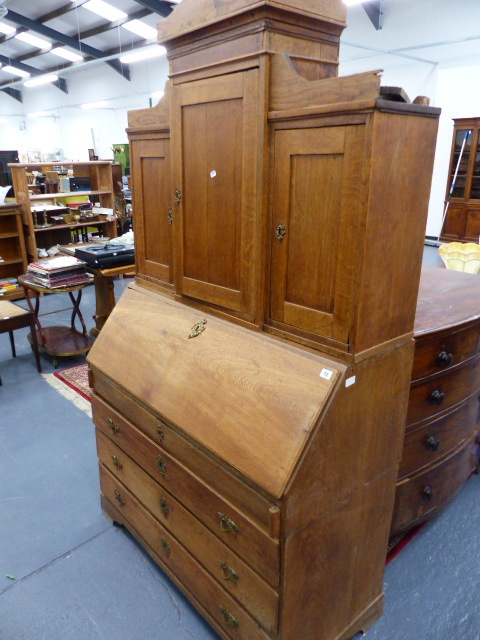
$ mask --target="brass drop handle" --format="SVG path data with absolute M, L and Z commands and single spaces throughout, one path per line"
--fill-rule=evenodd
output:
M 448 366 L 452 364 L 453 360 L 453 354 L 449 354 L 447 351 L 443 350 L 437 356 L 436 362 L 438 366 Z
M 161 457 L 159 455 L 156 459 L 157 468 L 159 472 L 162 476 L 164 476 L 166 472 L 166 467 L 165 463 Z
M 169 508 L 166 501 L 164 497 L 160 497 L 159 501 L 160 503 L 160 508 L 165 518 L 167 518 L 169 512 Z
M 429 398 L 429 399 L 431 403 L 436 405 L 440 405 L 444 402 L 445 396 L 446 395 L 439 390 L 440 389 L 436 389 L 430 393 Z
M 238 628 L 239 625 L 238 622 L 232 614 L 224 607 L 220 605 L 220 610 L 224 618 L 224 620 L 227 626 L 234 628 Z
M 221 530 L 227 533 L 231 533 L 235 536 L 239 530 L 237 525 L 230 519 L 222 513 L 218 512 L 218 515 L 220 520 L 220 524 Z
M 275 229 L 275 233 L 276 239 L 280 242 L 283 240 L 286 234 L 286 226 L 284 222 L 280 221 L 278 225 L 277 225 Z
M 431 487 L 427 486 L 422 490 L 422 496 L 425 500 L 430 501 L 434 500 L 435 494 L 435 493 Z
M 426 448 L 432 451 L 436 451 L 438 450 L 440 446 L 440 442 L 434 435 L 430 435 L 425 438 L 424 443 Z
M 235 585 L 238 582 L 239 578 L 238 574 L 225 562 L 220 562 L 220 566 L 224 580 L 228 581 L 232 581 Z
M 125 502 L 118 490 L 115 490 L 114 494 L 115 496 L 115 498 L 118 502 L 120 506 L 122 506 L 126 503 Z
M 111 418 L 108 418 L 107 421 L 108 426 L 112 433 L 112 434 L 116 434 L 119 432 L 119 428 Z
M 112 455 L 111 457 L 113 465 L 119 470 L 123 468 L 123 465 L 115 455 Z
M 169 545 L 166 539 L 162 538 L 161 537 L 161 541 L 162 549 L 165 555 L 168 557 L 170 556 L 171 550 Z

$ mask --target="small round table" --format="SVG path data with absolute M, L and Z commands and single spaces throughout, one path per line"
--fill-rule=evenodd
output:
M 36 283 L 30 275 L 18 276 L 18 283 L 23 287 L 28 306 L 34 314 L 38 347 L 41 351 L 52 356 L 55 369 L 58 365 L 58 357 L 77 355 L 88 352 L 93 344 L 93 339 L 88 336 L 85 323 L 79 307 L 85 283 L 53 289 L 48 288 Z M 70 327 L 66 326 L 54 326 L 42 327 L 39 318 L 40 294 L 56 294 L 58 293 L 68 293 L 73 305 Z M 82 327 L 82 332 L 76 329 L 75 322 L 77 317 Z M 35 307 L 32 303 L 31 295 L 33 291 L 35 298 Z M 32 334 L 28 334 L 29 343 L 33 344 Z

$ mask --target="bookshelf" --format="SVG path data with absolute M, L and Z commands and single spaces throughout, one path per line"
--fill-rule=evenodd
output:
M 19 204 L 10 204 L 0 205 L 0 290 L 4 289 L 1 284 L 2 281 L 14 281 L 21 275 L 25 274 L 27 269 L 27 260 L 21 215 L 21 208 Z M 7 299 L 11 300 L 24 297 L 22 288 L 8 290 L 9 288 L 7 284 L 7 290 L 0 295 L 0 299 Z
M 32 163 L 28 164 L 16 163 L 9 164 L 17 202 L 20 204 L 25 235 L 25 239 L 28 262 L 39 260 L 38 248 L 46 249 L 55 245 L 66 245 L 72 242 L 84 240 L 88 229 L 95 228 L 104 236 L 111 238 L 117 235 L 115 217 L 102 216 L 78 221 L 71 219 L 60 223 L 53 218 L 60 218 L 59 212 L 69 212 L 64 200 L 75 198 L 80 202 L 87 197 L 105 209 L 114 209 L 114 193 L 112 173 L 112 165 L 108 160 L 76 163 Z M 36 171 L 43 173 L 57 170 L 60 166 L 64 169 L 71 169 L 75 177 L 88 179 L 90 186 L 89 190 L 39 194 L 33 193 L 32 185 L 28 183 L 27 174 Z

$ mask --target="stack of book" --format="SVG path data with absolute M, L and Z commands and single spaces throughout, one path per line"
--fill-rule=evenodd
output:
M 86 273 L 86 263 L 72 256 L 63 256 L 31 263 L 29 263 L 27 271 L 27 275 L 31 276 L 36 283 L 51 289 L 89 283 L 92 279 L 90 275 Z
M 19 289 L 19 285 L 16 278 L 12 277 L 10 278 L 0 279 L 0 295 L 6 294 Z

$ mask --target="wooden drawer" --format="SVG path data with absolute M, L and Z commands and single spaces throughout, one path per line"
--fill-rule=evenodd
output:
M 162 526 L 119 481 L 100 465 L 101 490 L 105 497 L 102 503 L 108 502 L 108 514 L 114 519 L 125 525 L 150 553 L 157 562 L 195 604 L 200 606 L 223 632 L 225 636 L 237 640 L 267 640 L 273 637 L 266 634 L 255 621 L 209 574 L 184 548 L 169 531 Z
M 245 606 L 265 629 L 271 633 L 275 632 L 278 609 L 278 594 L 270 587 L 249 567 L 202 524 L 171 494 L 148 475 L 106 436 L 97 429 L 97 444 L 99 457 L 104 466 L 112 471 L 137 498 L 186 548 L 232 596 Z M 115 458 L 122 461 L 122 468 L 118 469 L 111 461 Z M 107 498 L 113 502 L 116 496 L 107 494 Z
M 173 495 L 224 543 L 240 556 L 251 566 L 272 586 L 277 586 L 279 578 L 279 543 L 262 530 L 235 507 L 218 494 L 139 430 L 124 421 L 113 435 L 104 420 L 98 421 L 94 411 L 93 418 L 98 428 L 109 437 L 113 438 L 116 444 L 156 481 Z M 117 456 L 116 460 L 110 461 L 109 468 L 121 477 L 126 460 Z
M 397 487 L 390 535 L 411 527 L 432 515 L 434 511 L 438 510 L 452 500 L 477 465 L 475 437 L 467 441 L 465 445 L 448 458 L 423 473 L 399 483 Z
M 478 351 L 479 343 L 479 327 L 476 323 L 474 326 L 465 329 L 454 333 L 422 342 L 420 338 L 416 342 L 412 372 L 412 381 L 437 373 L 442 372 L 476 355 Z
M 418 429 L 406 432 L 401 462 L 399 468 L 399 480 L 416 472 L 423 467 L 433 464 L 440 458 L 445 456 L 450 451 L 457 447 L 460 442 L 472 434 L 477 422 L 477 414 L 479 407 L 479 395 L 476 391 L 467 401 L 448 413 Z
M 125 419 L 149 436 L 180 461 L 238 507 L 267 531 L 272 531 L 272 516 L 269 511 L 273 504 L 257 491 L 243 482 L 203 452 L 164 419 L 151 413 L 140 404 L 99 374 L 95 372 L 95 392 L 92 396 L 92 410 L 99 425 L 103 422 L 108 426 L 112 420 L 120 429 Z M 277 519 L 275 514 L 277 510 L 274 505 L 274 519 Z
M 419 384 L 413 384 L 410 393 L 407 415 L 407 426 L 419 422 L 446 410 L 459 403 L 477 390 L 480 385 L 480 362 L 478 356 L 461 367 L 452 369 L 447 373 Z

